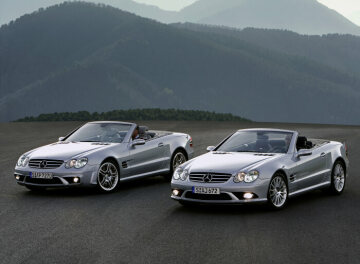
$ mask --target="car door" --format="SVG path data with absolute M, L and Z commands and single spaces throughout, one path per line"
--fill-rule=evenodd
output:
M 160 169 L 163 155 L 163 143 L 158 138 L 146 140 L 144 145 L 139 145 L 133 146 L 130 141 L 129 146 L 129 157 L 127 163 L 128 173 L 128 177 L 134 176 L 138 175 L 149 174 Z
M 321 148 L 316 148 L 311 150 L 312 154 L 308 156 L 304 156 L 297 158 L 296 165 L 293 176 L 294 178 L 293 182 L 298 190 L 304 189 L 315 185 L 321 183 L 324 177 L 325 172 L 326 168 L 326 157 L 330 153 L 326 154 Z

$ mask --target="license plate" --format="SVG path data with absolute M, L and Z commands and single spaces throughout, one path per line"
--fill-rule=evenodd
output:
M 202 194 L 220 194 L 220 188 L 206 187 L 193 187 L 192 190 L 193 193 Z
M 52 179 L 53 177 L 53 173 L 43 172 L 30 172 L 30 176 L 31 178 L 46 179 Z

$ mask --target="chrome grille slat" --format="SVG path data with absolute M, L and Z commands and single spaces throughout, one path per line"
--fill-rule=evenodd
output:
M 211 183 L 222 183 L 226 182 L 230 179 L 232 175 L 231 174 L 215 173 L 201 173 L 195 172 L 197 173 L 190 173 L 189 177 L 190 181 L 196 182 Z M 204 178 L 206 175 L 210 175 L 211 179 L 211 181 L 205 181 Z
M 45 169 L 52 169 L 60 167 L 60 166 L 65 162 L 61 160 L 57 160 L 39 159 L 31 159 L 29 162 L 29 166 L 30 168 Z M 44 161 L 45 162 L 45 166 L 41 166 L 41 165 Z

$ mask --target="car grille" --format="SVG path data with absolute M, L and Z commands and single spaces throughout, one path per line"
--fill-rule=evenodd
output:
M 210 194 L 197 194 L 190 192 L 186 192 L 185 197 L 186 198 L 200 200 L 232 200 L 232 199 L 228 194 L 224 193 L 218 194 L 220 195 Z
M 58 160 L 40 159 L 31 159 L 29 162 L 29 167 L 33 168 L 44 169 L 51 169 L 60 167 L 63 163 L 63 161 L 62 160 Z
M 223 183 L 227 181 L 231 178 L 232 175 L 231 174 L 213 173 L 190 173 L 189 179 L 194 182 L 211 183 Z
M 58 178 L 48 179 L 44 179 L 34 178 L 26 177 L 25 181 L 26 183 L 41 184 L 62 184 L 62 181 Z

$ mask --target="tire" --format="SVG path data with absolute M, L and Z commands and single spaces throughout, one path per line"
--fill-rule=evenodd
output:
M 329 188 L 329 190 L 331 194 L 340 195 L 344 191 L 346 183 L 346 170 L 344 165 L 343 162 L 340 161 L 336 161 L 334 164 L 331 175 L 331 184 Z
M 46 187 L 36 186 L 29 185 L 25 185 L 25 187 L 31 191 L 36 192 L 42 192 L 46 190 Z
M 267 199 L 268 197 L 268 204 L 271 209 L 279 210 L 284 208 L 286 206 L 288 199 L 288 188 L 284 175 L 280 173 L 276 173 L 272 178 L 269 185 L 268 190 Z
M 172 156 L 170 164 L 170 171 L 166 176 L 167 179 L 171 180 L 173 174 L 176 168 L 180 165 L 188 160 L 187 157 L 187 156 L 184 151 L 180 150 L 177 150 Z
M 120 179 L 119 170 L 117 165 L 112 161 L 104 161 L 100 166 L 97 177 L 97 188 L 100 192 L 105 193 L 110 193 L 115 191 L 118 187 Z

